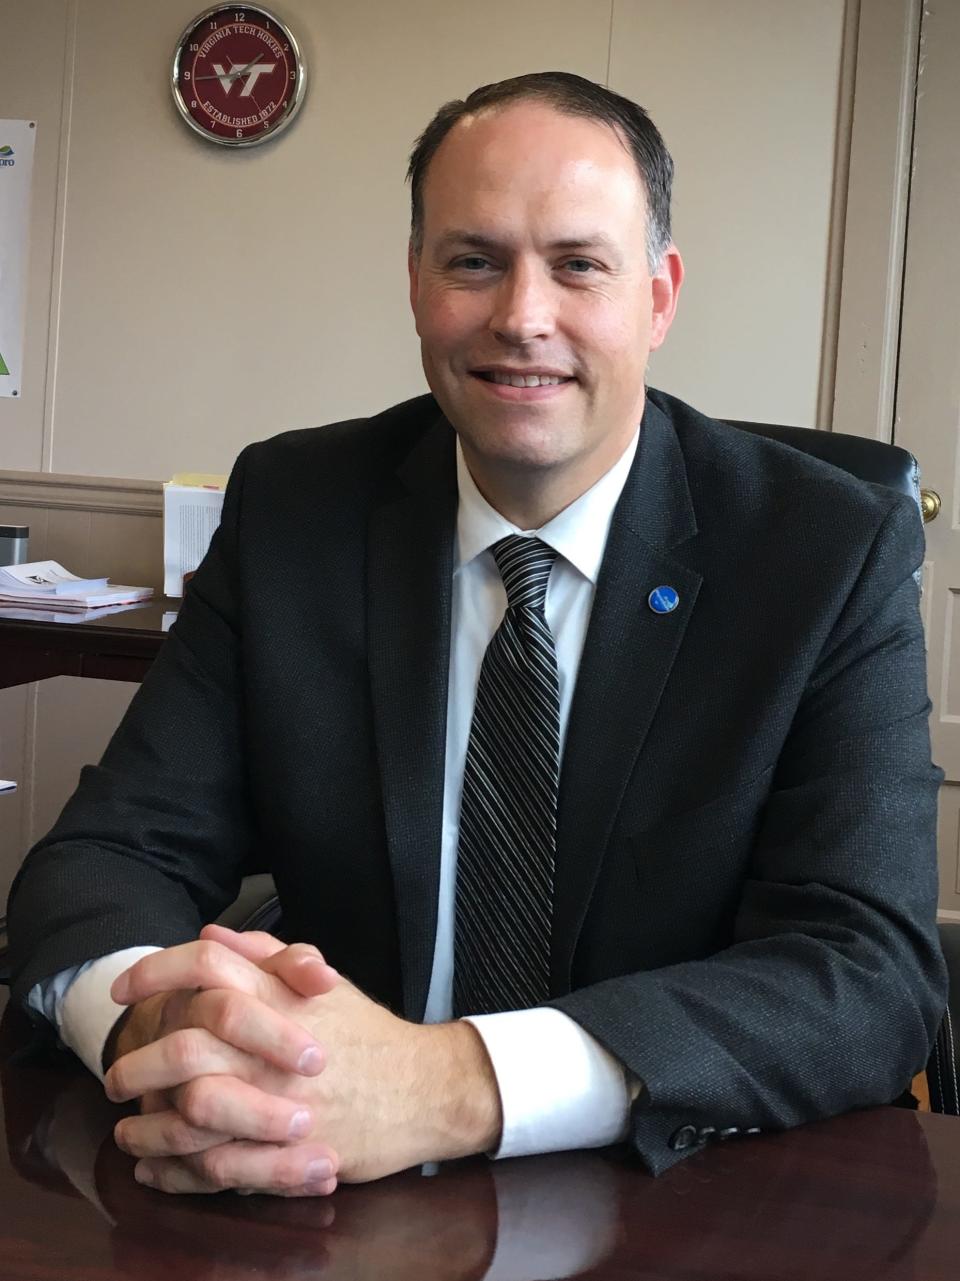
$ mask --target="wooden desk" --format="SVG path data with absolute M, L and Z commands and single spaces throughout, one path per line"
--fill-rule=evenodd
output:
M 67 675 L 137 682 L 141 680 L 152 663 L 167 634 L 162 627 L 164 613 L 178 610 L 181 601 L 160 597 L 123 611 L 76 622 L 56 622 L 42 617 L 26 619 L 0 618 L 0 689 L 54 676 Z
M 131 1160 L 115 1148 L 109 1133 L 122 1110 L 106 1103 L 99 1083 L 65 1058 L 10 1064 L 9 1052 L 24 1040 L 25 1019 L 10 1010 L 0 1026 L 1 1078 L 7 1141 L 0 1151 L 0 1281 L 113 1281 L 119 1277 L 145 1281 L 308 1281 L 408 1281 L 504 1281 L 569 1275 L 625 1281 L 956 1281 L 960 1267 L 960 1119 L 880 1108 L 793 1131 L 716 1145 L 654 1181 L 620 1151 L 567 1154 L 497 1163 L 479 1159 L 442 1166 L 432 1178 L 413 1171 L 374 1184 L 341 1188 L 328 1200 L 293 1201 L 233 1195 L 175 1198 L 136 1185 Z

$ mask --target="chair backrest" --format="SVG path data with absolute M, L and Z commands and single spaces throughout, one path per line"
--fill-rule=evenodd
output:
M 864 481 L 885 485 L 911 497 L 920 505 L 920 475 L 917 461 L 909 451 L 893 444 L 843 433 L 784 425 L 726 420 L 731 426 L 779 441 L 832 464 Z
M 731 426 L 768 437 L 817 457 L 838 467 L 861 480 L 886 485 L 913 498 L 921 515 L 919 466 L 913 455 L 903 448 L 887 443 L 846 434 L 783 425 L 726 420 Z M 958 1085 L 957 1048 L 954 1039 L 954 1028 L 960 1029 L 960 924 L 939 926 L 949 976 L 950 998 L 926 1071 L 932 1110 L 960 1116 L 960 1089 Z M 920 570 L 915 576 L 920 584 Z
M 912 498 L 917 506 L 919 518 L 923 519 L 921 501 L 920 472 L 917 460 L 909 451 L 889 443 L 847 434 L 785 425 L 758 423 L 735 420 L 722 420 L 731 426 L 776 440 L 829 463 L 866 482 L 885 485 Z M 922 594 L 922 565 L 913 574 Z

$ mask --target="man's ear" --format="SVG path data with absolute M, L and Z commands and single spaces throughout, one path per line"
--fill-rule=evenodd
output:
M 650 337 L 650 351 L 656 350 L 664 341 L 675 316 L 679 293 L 684 277 L 684 268 L 681 256 L 675 245 L 671 244 L 665 252 L 660 266 L 651 279 L 652 307 Z
M 411 308 L 416 316 L 416 307 L 419 290 L 419 257 L 411 239 L 408 243 L 408 256 L 407 261 L 409 285 L 409 297 Z

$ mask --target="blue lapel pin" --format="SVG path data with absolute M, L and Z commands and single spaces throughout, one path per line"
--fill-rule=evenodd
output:
M 661 585 L 653 590 L 648 597 L 648 603 L 651 610 L 658 614 L 668 614 L 675 610 L 679 603 L 679 594 L 674 588 L 668 585 Z

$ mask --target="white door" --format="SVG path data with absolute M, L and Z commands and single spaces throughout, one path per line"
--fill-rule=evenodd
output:
M 925 5 L 922 24 L 911 185 L 908 216 L 894 440 L 919 458 L 924 489 L 941 500 L 938 514 L 926 524 L 927 553 L 923 607 L 929 655 L 929 681 L 933 712 L 931 724 L 935 761 L 947 772 L 941 799 L 940 836 L 941 908 L 960 912 L 960 73 L 960 3 Z

